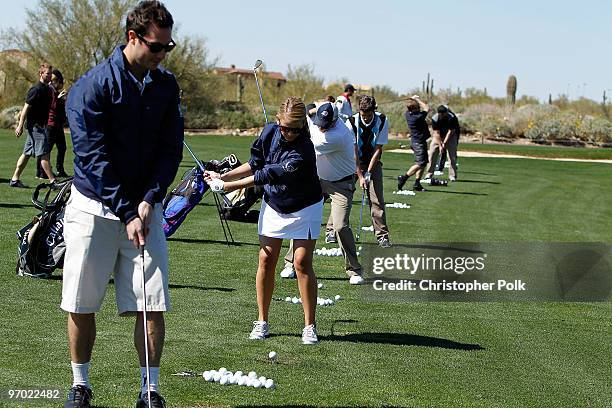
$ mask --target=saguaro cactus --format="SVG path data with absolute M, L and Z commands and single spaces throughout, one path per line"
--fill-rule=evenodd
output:
M 507 83 L 507 103 L 510 105 L 514 106 L 516 101 L 517 81 L 517 80 L 516 76 L 512 75 L 509 76 Z

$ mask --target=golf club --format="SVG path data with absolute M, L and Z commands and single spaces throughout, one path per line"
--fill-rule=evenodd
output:
M 363 189 L 361 202 L 360 211 L 359 224 L 356 237 L 357 242 L 360 242 L 361 230 L 362 230 L 363 222 L 363 212 L 365 201 L 366 193 L 366 189 Z
M 147 306 L 146 283 L 145 271 L 144 245 L 139 246 L 140 253 L 140 257 L 142 269 L 142 282 L 143 304 L 143 323 L 144 343 L 146 375 L 147 399 L 149 408 L 151 405 L 150 376 L 149 356 L 148 347 L 148 340 L 147 317 Z
M 230 243 L 231 238 L 231 244 L 235 242 L 229 226 L 228 222 L 222 215 L 221 204 L 217 194 L 213 194 L 214 199 L 217 209 L 220 221 L 224 234 L 226 242 L 229 247 Z M 184 140 L 183 143 L 203 174 L 206 170 L 202 163 L 193 152 Z M 224 196 L 226 195 L 222 195 L 224 200 L 228 199 Z
M 258 80 L 257 73 L 257 69 L 261 66 L 263 62 L 259 59 L 255 62 L 253 70 L 257 88 L 260 100 L 262 107 L 265 120 L 265 124 L 267 124 L 268 120 L 264 102 L 263 99 L 262 94 Z

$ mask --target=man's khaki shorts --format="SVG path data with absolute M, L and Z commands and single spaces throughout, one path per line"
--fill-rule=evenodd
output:
M 142 267 L 139 251 L 127 237 L 125 225 L 120 221 L 93 215 L 67 205 L 64 220 L 64 234 L 66 246 L 63 275 L 63 286 L 61 308 L 66 311 L 74 313 L 94 313 L 100 310 L 111 275 L 114 279 L 116 301 L 119 315 L 143 310 L 142 295 Z M 162 208 L 158 203 L 155 208 L 145 246 L 145 266 L 147 305 L 147 311 L 169 311 L 168 272 L 168 254 L 166 241 L 161 224 Z

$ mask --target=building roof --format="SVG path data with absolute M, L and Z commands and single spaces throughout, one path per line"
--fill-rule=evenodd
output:
M 212 70 L 216 73 L 223 74 L 238 74 L 248 76 L 253 76 L 253 69 L 247 69 L 237 68 L 234 64 L 229 67 L 216 67 Z M 262 71 L 261 75 L 270 78 L 286 82 L 287 80 L 281 72 L 266 71 Z

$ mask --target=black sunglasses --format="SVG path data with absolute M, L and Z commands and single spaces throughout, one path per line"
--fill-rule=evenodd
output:
M 158 53 L 162 51 L 169 52 L 173 50 L 175 48 L 176 44 L 171 38 L 171 40 L 168 44 L 164 44 L 157 42 L 151 42 L 147 40 L 141 35 L 137 33 L 136 32 L 137 37 L 146 45 L 152 53 Z
M 281 131 L 288 133 L 292 133 L 294 134 L 298 133 L 303 129 L 301 128 L 295 128 L 283 126 L 279 125 Z

